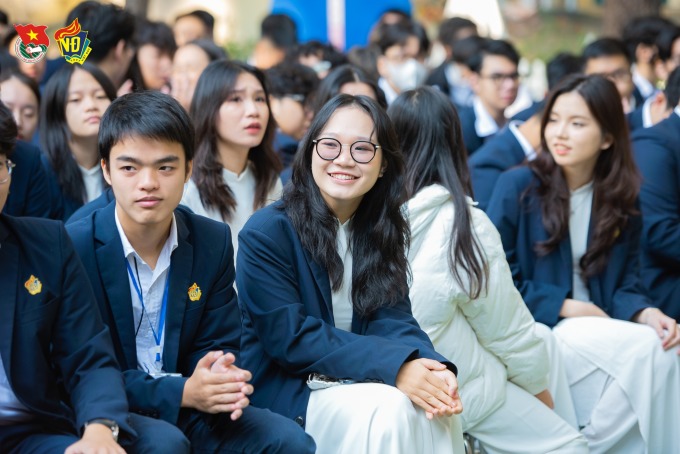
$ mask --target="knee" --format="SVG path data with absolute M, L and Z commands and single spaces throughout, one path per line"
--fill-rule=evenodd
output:
M 372 415 L 372 421 L 379 423 L 379 427 L 383 427 L 387 430 L 393 430 L 400 431 L 404 426 L 408 427 L 412 425 L 414 419 L 419 417 L 418 413 L 410 399 L 405 394 L 395 387 L 386 385 L 375 385 L 377 389 L 373 395 L 375 400 Z
M 298 424 L 291 421 L 291 424 L 284 427 L 278 427 L 276 433 L 276 438 L 272 440 L 270 448 L 267 452 L 279 453 L 283 454 L 288 453 L 315 454 L 316 450 L 316 445 L 314 439 L 302 429 Z
M 178 454 L 189 454 L 191 450 L 189 441 L 182 431 L 177 427 L 164 421 L 159 420 L 151 430 L 148 426 L 141 430 L 136 428 L 138 436 L 129 448 L 126 447 L 126 451 L 130 453 L 139 454 L 167 453 Z

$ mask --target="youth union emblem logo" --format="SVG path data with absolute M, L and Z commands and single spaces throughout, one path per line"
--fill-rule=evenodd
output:
M 67 62 L 72 64 L 76 63 L 83 64 L 91 51 L 90 45 L 91 41 L 87 37 L 88 31 L 82 30 L 77 18 L 71 24 L 66 27 L 58 29 L 53 36 L 58 43 L 61 54 Z
M 15 24 L 14 27 L 18 34 L 18 38 L 15 45 L 15 53 L 18 58 L 27 63 L 36 63 L 45 57 L 47 49 L 49 45 L 49 38 L 46 32 L 47 26 L 30 24 L 24 25 Z
M 196 301 L 200 300 L 202 293 L 200 288 L 195 282 L 188 290 L 188 295 L 191 301 L 195 302 Z

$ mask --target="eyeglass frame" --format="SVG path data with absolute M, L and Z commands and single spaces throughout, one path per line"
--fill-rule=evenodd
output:
M 521 77 L 521 73 L 517 72 L 511 73 L 492 73 L 488 75 L 482 75 L 480 72 L 479 77 L 483 79 L 487 79 L 491 81 L 496 87 L 501 87 L 506 80 L 510 80 L 514 84 L 518 83 Z
M 342 147 L 348 144 L 343 144 L 338 140 L 333 138 L 327 137 L 321 137 L 321 138 L 313 140 L 314 148 L 319 158 L 325 161 L 333 161 L 341 155 L 342 151 Z M 378 150 L 382 148 L 381 146 L 372 142 L 364 140 L 358 140 L 349 145 L 350 155 L 355 162 L 359 164 L 367 164 L 371 162 L 375 157 Z M 352 149 L 356 143 L 364 143 L 369 144 L 374 147 L 373 157 L 365 162 L 357 161 L 352 152 Z M 339 150 L 336 156 L 332 158 L 324 158 L 320 153 L 318 149 L 318 143 L 323 140 L 332 140 L 339 144 Z
M 7 170 L 7 177 L 3 179 L 0 179 L 0 184 L 4 184 L 8 182 L 10 180 L 12 173 L 12 169 L 17 165 L 9 159 L 6 159 L 4 162 L 0 160 L 0 170 L 1 170 L 3 166 L 8 169 Z

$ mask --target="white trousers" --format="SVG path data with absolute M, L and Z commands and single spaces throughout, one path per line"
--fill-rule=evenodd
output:
M 571 387 L 575 409 L 592 453 L 680 453 L 680 431 L 677 426 L 680 419 L 680 362 L 675 349 L 663 351 L 660 340 L 655 331 L 647 326 L 629 322 L 598 317 L 579 317 L 561 321 L 554 329 L 566 368 L 567 379 Z
M 413 453 L 464 454 L 462 431 L 459 418 L 455 415 L 450 417 L 441 417 L 428 420 L 424 411 L 412 403 L 409 398 L 395 387 L 382 384 L 362 383 L 340 386 L 312 391 L 308 404 L 306 431 L 315 439 L 318 453 L 377 454 L 409 454 Z

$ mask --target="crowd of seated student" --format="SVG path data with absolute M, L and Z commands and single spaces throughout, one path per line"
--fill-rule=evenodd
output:
M 268 16 L 249 64 L 233 60 L 213 41 L 214 17 L 200 9 L 177 17 L 173 26 L 139 19 L 117 6 L 85 0 L 69 12 L 66 25 L 76 17 L 97 43 L 84 65 L 64 65 L 63 60 L 27 66 L 13 59 L 16 32 L 5 35 L 0 60 L 0 278 L 10 290 L 8 329 L 0 332 L 0 444 L 22 452 L 40 444 L 71 453 L 99 445 L 109 452 L 187 452 L 191 449 L 215 452 L 463 452 L 463 431 L 475 437 L 486 452 L 668 452 L 680 445 L 679 433 L 669 425 L 680 417 L 680 330 L 680 41 L 679 26 L 658 16 L 635 19 L 624 29 L 623 40 L 602 37 L 585 46 L 580 55 L 560 53 L 547 64 L 548 92 L 525 108 L 518 53 L 511 42 L 480 37 L 475 23 L 463 18 L 445 19 L 438 34 L 446 59 L 428 74 L 426 63 L 431 45 L 423 26 L 401 11 L 388 11 L 373 27 L 366 45 L 344 53 L 317 41 L 298 43 L 295 22 L 281 13 Z M 14 355 L 43 351 L 52 350 L 36 359 L 38 369 L 52 370 L 44 383 L 26 378 Z M 6 335 L 34 325 L 43 333 L 20 347 Z M 28 215 L 67 222 L 66 233 L 58 222 L 19 219 Z M 31 305 L 52 297 L 60 303 L 30 310 Z M 27 384 L 39 387 L 39 400 L 27 395 Z M 84 327 L 75 338 L 64 335 L 77 324 Z M 63 380 L 66 397 L 53 390 Z

